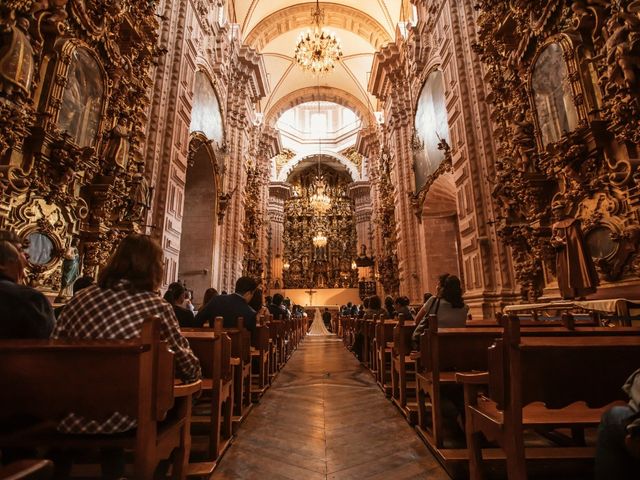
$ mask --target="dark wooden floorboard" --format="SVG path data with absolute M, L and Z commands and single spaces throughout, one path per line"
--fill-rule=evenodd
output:
M 291 479 L 347 480 L 351 479 L 392 480 L 416 479 L 449 480 L 448 476 L 397 410 L 382 394 L 370 375 L 343 346 L 336 337 L 314 337 L 307 337 L 239 430 L 235 441 L 223 458 L 213 476 L 214 479 Z

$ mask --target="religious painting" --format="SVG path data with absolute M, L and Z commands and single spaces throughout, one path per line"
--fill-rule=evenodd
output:
M 190 129 L 190 132 L 201 132 L 210 140 L 215 141 L 218 145 L 222 145 L 224 139 L 223 122 L 221 114 L 219 102 L 213 87 L 207 76 L 202 72 L 196 72 L 193 100 L 193 104 Z
M 435 70 L 428 77 L 423 87 L 417 103 L 415 122 L 415 135 L 413 144 L 415 184 L 416 191 L 420 191 L 426 183 L 430 175 L 434 173 L 445 158 L 445 153 L 439 146 L 443 140 L 450 144 L 448 119 L 446 105 L 443 76 L 441 71 Z
M 95 144 L 100 122 L 105 90 L 101 68 L 95 59 L 86 49 L 76 48 L 72 53 L 60 110 L 58 118 L 58 125 L 60 129 L 67 132 L 79 147 L 91 146 Z
M 578 113 L 574 101 L 567 66 L 563 56 L 563 51 L 561 45 L 557 43 L 551 43 L 539 55 L 534 66 L 532 78 L 532 88 L 539 129 L 543 146 L 559 140 L 561 136 L 575 129 L 578 124 Z

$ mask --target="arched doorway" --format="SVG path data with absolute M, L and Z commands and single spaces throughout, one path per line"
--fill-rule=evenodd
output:
M 185 193 L 179 261 L 179 279 L 185 283 L 186 287 L 194 291 L 194 302 L 196 306 L 200 304 L 205 290 L 213 286 L 214 278 L 214 270 L 218 199 L 218 188 L 216 174 L 214 152 L 206 138 L 199 134 L 194 134 L 191 138 L 189 163 L 186 176 Z
M 461 277 L 461 252 L 460 247 L 455 184 L 451 173 L 446 173 L 439 176 L 430 187 L 426 196 L 422 213 L 421 233 L 424 255 L 422 255 L 423 269 L 422 282 L 424 291 L 435 294 L 439 275 L 447 273 Z

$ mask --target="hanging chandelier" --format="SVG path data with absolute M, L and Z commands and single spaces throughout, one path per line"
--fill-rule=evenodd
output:
M 314 211 L 320 215 L 325 215 L 331 206 L 331 199 L 324 193 L 325 187 L 323 179 L 322 179 L 319 174 L 316 178 L 315 185 L 315 189 L 314 193 L 310 196 L 309 201 L 311 207 Z
M 317 248 L 322 248 L 326 246 L 327 244 L 327 238 L 322 232 L 318 232 L 313 238 L 313 245 Z
M 319 8 L 319 0 L 316 0 L 316 7 L 311 13 L 314 25 L 313 30 L 309 29 L 301 33 L 298 39 L 294 55 L 295 60 L 302 69 L 316 74 L 327 73 L 333 70 L 336 64 L 343 55 L 341 45 L 335 34 L 326 30 L 321 27 L 324 16 L 324 11 Z

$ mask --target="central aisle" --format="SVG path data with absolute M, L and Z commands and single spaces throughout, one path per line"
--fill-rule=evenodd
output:
M 449 480 L 447 475 L 393 405 L 386 399 L 371 377 L 335 336 L 307 336 L 261 401 L 253 410 L 239 430 L 235 441 L 223 458 L 212 478 L 217 479 L 345 479 L 418 479 Z

